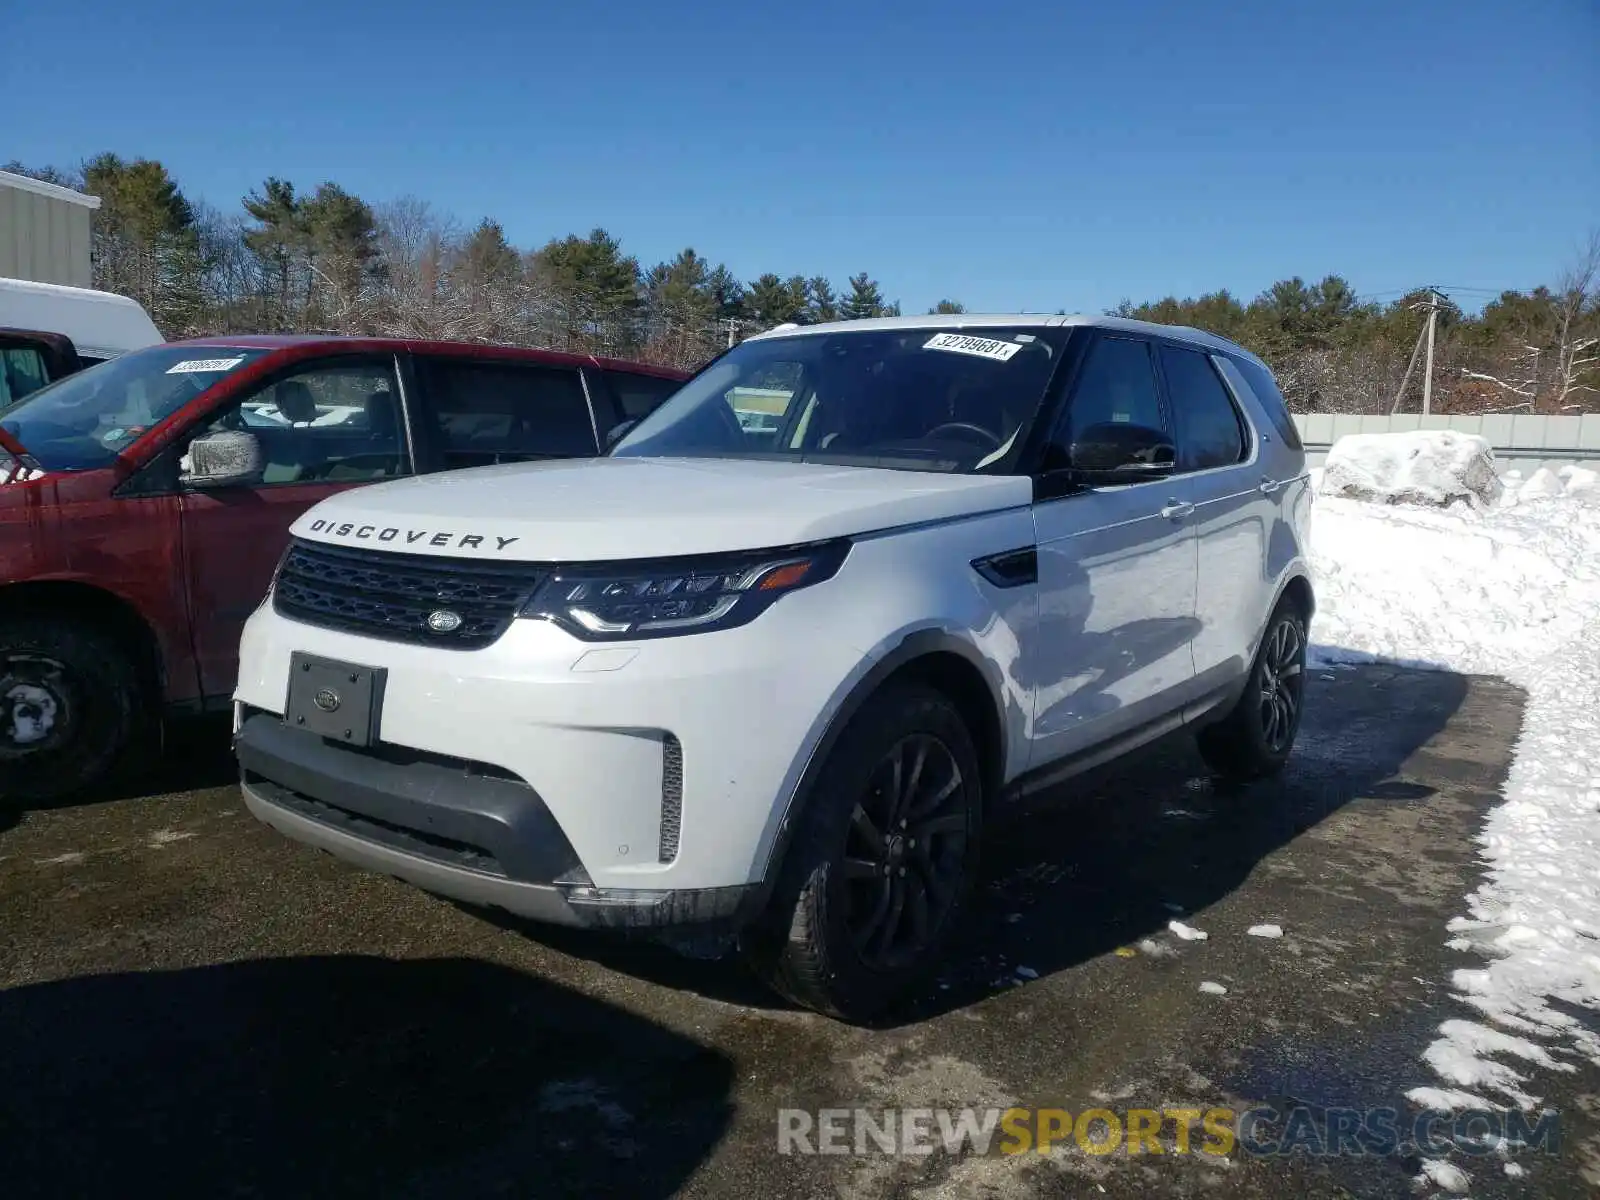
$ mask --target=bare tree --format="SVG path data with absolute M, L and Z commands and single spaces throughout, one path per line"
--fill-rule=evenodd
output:
M 1600 275 L 1600 227 L 1590 232 L 1586 245 L 1573 266 L 1563 277 L 1558 286 L 1559 319 L 1554 404 L 1558 411 L 1577 406 L 1566 403 L 1576 392 L 1596 392 L 1596 387 L 1582 381 L 1600 360 L 1600 336 L 1595 336 L 1595 327 L 1600 316 L 1597 310 L 1596 282 Z
M 446 264 L 461 233 L 453 220 L 436 212 L 426 201 L 406 196 L 378 209 L 378 246 L 385 270 L 381 284 L 375 287 L 367 317 L 372 332 L 393 336 L 457 338 L 463 336 L 449 293 Z
M 1486 412 L 1512 411 L 1525 408 L 1532 412 L 1538 397 L 1540 347 L 1529 345 L 1508 360 L 1507 366 L 1527 373 L 1520 379 L 1507 378 L 1462 367 L 1459 372 L 1462 379 L 1491 385 L 1505 394 L 1522 398 L 1520 402 L 1509 403 L 1502 409 L 1482 410 Z

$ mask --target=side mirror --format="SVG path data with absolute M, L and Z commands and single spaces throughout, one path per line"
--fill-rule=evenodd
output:
M 264 459 L 260 443 L 254 433 L 241 430 L 226 430 L 197 437 L 190 444 L 182 464 L 180 483 L 185 487 L 198 490 L 255 484 L 261 482 L 264 466 Z
M 1074 476 L 1084 483 L 1099 484 L 1133 483 L 1170 475 L 1176 468 L 1176 449 L 1169 436 L 1161 430 L 1123 422 L 1105 422 L 1083 428 L 1069 448 L 1069 466 Z
M 621 422 L 615 426 L 606 434 L 605 447 L 608 451 L 613 447 L 638 424 L 638 419 L 629 419 Z

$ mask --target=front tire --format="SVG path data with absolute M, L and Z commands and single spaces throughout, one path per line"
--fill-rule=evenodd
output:
M 944 694 L 923 685 L 896 684 L 870 699 L 844 730 L 807 793 L 799 798 L 802 816 L 765 917 L 741 942 L 748 961 L 772 987 L 800 1005 L 849 1021 L 868 1020 L 921 985 L 938 965 L 963 912 L 975 876 L 983 796 L 981 767 L 971 734 L 958 710 Z
M 1242 695 L 1225 719 L 1200 731 L 1197 740 L 1200 753 L 1209 766 L 1220 775 L 1238 781 L 1250 781 L 1276 774 L 1285 765 L 1293 746 L 1302 715 L 1307 645 L 1306 620 L 1297 605 L 1286 596 L 1278 605 L 1268 623 Z
M 81 622 L 33 615 L 0 617 L 0 800 L 29 803 L 54 801 L 109 780 L 128 764 L 149 721 L 137 668 L 119 643 L 104 633 Z

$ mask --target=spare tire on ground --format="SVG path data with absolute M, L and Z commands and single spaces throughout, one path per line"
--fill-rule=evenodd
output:
M 1387 504 L 1405 504 L 1447 507 L 1461 502 L 1473 506 L 1491 505 L 1502 492 L 1492 449 L 1485 437 L 1448 430 L 1422 430 L 1397 433 L 1348 435 L 1334 443 L 1325 462 L 1319 494 Z

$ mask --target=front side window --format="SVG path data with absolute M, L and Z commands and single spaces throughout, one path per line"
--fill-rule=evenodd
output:
M 1207 356 L 1199 352 L 1163 346 L 1160 353 L 1178 438 L 1178 464 L 1181 470 L 1199 471 L 1235 464 L 1245 458 L 1246 446 L 1240 420 L 1232 401 Z
M 408 473 L 398 395 L 390 360 L 311 365 L 276 381 L 217 414 L 198 434 L 245 430 L 253 435 L 261 450 L 263 486 L 326 482 L 371 482 Z
M 1102 337 L 1092 346 L 1047 452 L 1046 465 L 1049 469 L 1085 465 L 1074 461 L 1074 447 L 1107 444 L 1107 426 L 1164 432 L 1166 428 L 1149 343 L 1137 339 Z
M 438 359 L 418 363 L 425 380 L 426 411 L 446 469 L 502 463 L 593 455 L 597 452 L 596 435 L 579 375 L 576 369 L 477 361 Z
M 805 333 L 746 341 L 712 364 L 623 439 L 612 453 L 621 457 L 714 457 L 767 458 L 946 472 L 1004 470 L 1036 416 L 1065 343 L 1066 330 L 1038 326 L 958 330 L 926 328 Z
M 48 471 L 80 471 L 107 467 L 142 434 L 227 377 L 269 352 L 264 350 L 216 346 L 179 346 L 163 345 L 132 352 L 65 377 L 0 410 L 0 424 Z

